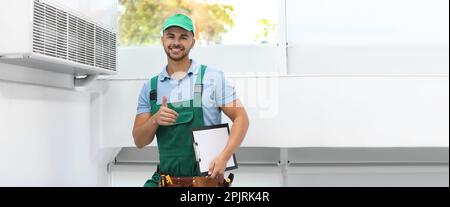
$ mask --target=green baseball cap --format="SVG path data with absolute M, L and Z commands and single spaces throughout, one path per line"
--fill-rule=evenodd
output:
M 163 27 L 162 33 L 163 32 L 169 28 L 169 27 L 176 26 L 180 27 L 195 34 L 195 30 L 193 22 L 191 18 L 183 14 L 176 14 L 168 18 Z

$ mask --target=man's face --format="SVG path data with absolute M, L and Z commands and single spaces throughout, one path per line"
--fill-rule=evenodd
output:
M 165 30 L 161 39 L 165 51 L 167 55 L 171 60 L 176 61 L 180 61 L 188 57 L 190 51 L 193 47 L 195 43 L 195 40 L 193 36 L 192 32 L 183 29 L 179 27 L 171 27 Z

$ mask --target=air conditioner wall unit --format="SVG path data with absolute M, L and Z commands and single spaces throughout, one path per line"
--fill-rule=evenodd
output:
M 19 65 L 63 73 L 68 73 L 76 75 L 111 75 L 116 74 L 117 62 L 117 35 L 114 29 L 101 25 L 93 20 L 84 17 L 69 9 L 65 8 L 50 1 L 42 0 L 12 0 L 1 2 L 0 11 L 0 62 Z

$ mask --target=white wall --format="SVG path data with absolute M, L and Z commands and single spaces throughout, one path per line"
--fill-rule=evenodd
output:
M 280 52 L 280 47 L 268 45 L 218 45 L 216 46 L 197 46 L 192 49 L 191 55 L 198 62 L 220 68 L 228 73 L 239 74 L 277 74 L 284 69 L 282 62 L 282 58 Z M 118 69 L 119 71 L 117 75 L 108 77 L 108 79 L 141 79 L 159 73 L 164 65 L 168 62 L 162 46 L 152 46 L 150 47 L 120 47 L 118 53 Z
M 315 1 L 301 0 L 287 0 L 287 37 L 289 45 L 288 50 L 288 65 L 290 74 L 449 74 L 449 1 L 445 0 L 380 0 L 376 1 L 366 0 L 319 0 Z
M 409 77 L 405 76 L 391 77 L 387 76 L 369 77 L 358 76 L 354 77 L 324 76 L 286 76 L 284 77 L 233 77 L 230 81 L 235 82 L 238 95 L 248 110 L 251 126 L 242 146 L 294 147 L 448 147 L 449 101 L 448 76 L 435 76 Z M 136 109 L 138 94 L 145 80 L 104 80 L 100 82 L 104 90 L 104 104 L 105 110 L 113 113 L 104 113 L 102 119 L 105 145 L 111 147 L 135 146 L 131 134 Z
M 91 108 L 91 103 L 95 105 L 95 96 L 91 97 L 92 93 L 38 86 L 28 85 L 0 80 L 0 164 L 0 186 L 106 186 L 109 182 L 107 174 L 107 163 L 113 159 L 118 150 L 101 148 L 96 128 L 98 119 L 92 116 L 96 113 L 95 108 Z M 12 66 L 5 64 L 0 64 L 0 73 Z

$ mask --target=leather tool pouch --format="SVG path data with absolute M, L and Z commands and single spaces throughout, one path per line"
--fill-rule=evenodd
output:
M 159 183 L 160 183 L 159 187 L 230 187 L 233 179 L 229 179 L 234 177 L 234 175 L 230 174 L 230 176 L 226 179 L 221 179 L 206 177 L 201 176 L 189 177 L 170 177 L 170 182 L 166 175 L 162 175 Z

